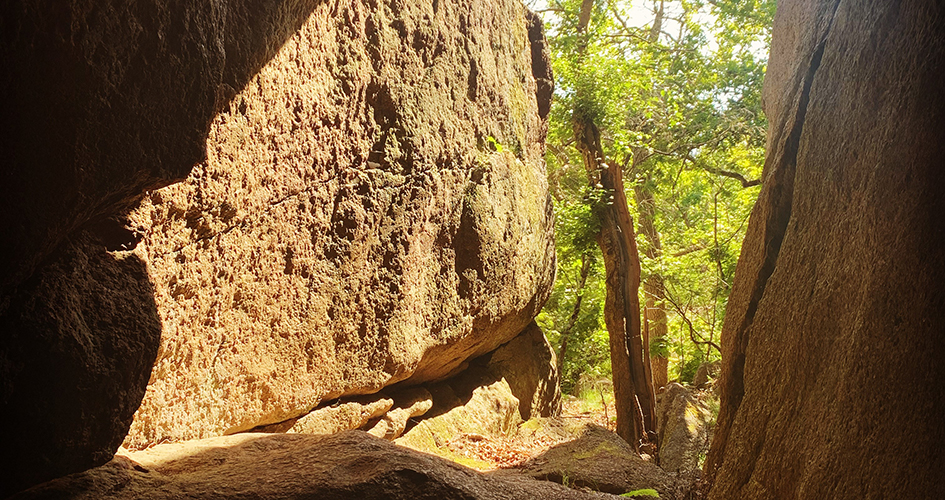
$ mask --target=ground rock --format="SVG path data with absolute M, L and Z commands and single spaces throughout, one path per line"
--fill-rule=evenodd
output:
M 659 450 L 659 463 L 661 468 L 670 472 L 690 473 L 699 469 L 699 457 L 708 451 L 711 413 L 688 389 L 677 383 L 670 383 L 659 396 L 659 403 L 657 411 L 658 433 L 660 437 Z
M 763 188 L 751 217 L 735 276 L 722 333 L 721 414 L 705 470 L 713 499 L 830 498 L 939 498 L 942 492 L 945 400 L 942 382 L 945 377 L 945 233 L 941 216 L 945 213 L 945 91 L 945 3 L 916 0 L 857 2 L 798 0 L 779 2 L 764 92 L 765 111 L 770 122 Z
M 119 456 L 104 466 L 68 476 L 35 487 L 14 497 L 19 500 L 53 498 L 96 499 L 176 499 L 183 498 L 256 499 L 269 498 L 292 499 L 313 498 L 365 500 L 370 499 L 458 499 L 481 500 L 614 498 L 608 495 L 575 491 L 553 483 L 520 477 L 499 477 L 484 475 L 448 461 L 401 447 L 359 431 L 350 431 L 330 436 L 310 436 L 295 434 L 240 434 L 185 443 L 161 445 L 145 451 Z
M 379 418 L 388 412 L 393 406 L 394 400 L 380 394 L 341 399 L 330 405 L 321 407 L 294 421 L 292 425 L 287 432 L 291 433 L 312 434 L 331 434 L 347 430 L 359 429 L 368 424 L 372 419 Z
M 536 94 L 544 63 L 532 57 L 545 49 L 532 17 L 518 1 L 363 2 L 351 0 L 318 3 L 296 32 L 214 119 L 208 136 L 208 157 L 185 182 L 152 192 L 130 219 L 146 233 L 136 251 L 148 265 L 163 326 L 162 343 L 148 390 L 124 444 L 130 448 L 247 430 L 300 417 L 323 402 L 343 396 L 372 393 L 398 382 L 413 385 L 448 377 L 468 359 L 493 351 L 519 334 L 539 311 L 550 290 L 554 267 L 551 212 L 542 157 L 545 126 Z
M 133 253 L 126 251 L 106 252 L 102 237 L 86 230 L 64 247 L 54 263 L 45 267 L 14 295 L 9 310 L 0 316 L 0 387 L 4 427 L 0 447 L 7 458 L 0 482 L 0 498 L 29 485 L 101 464 L 109 460 L 122 441 L 145 390 L 161 332 L 160 320 L 152 298 L 152 288 L 143 262 Z
M 585 487 L 593 490 L 617 494 L 648 488 L 664 493 L 674 491 L 673 478 L 655 464 L 644 460 L 621 438 L 614 433 L 593 424 L 588 424 L 578 438 L 553 447 L 546 452 L 525 462 L 518 470 L 503 473 L 520 473 L 539 479 L 548 480 L 576 487 Z

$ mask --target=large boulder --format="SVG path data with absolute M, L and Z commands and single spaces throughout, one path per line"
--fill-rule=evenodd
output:
M 728 307 L 722 337 L 721 414 L 706 469 L 713 499 L 794 498 L 939 498 L 942 492 L 945 400 L 942 382 L 945 377 L 945 233 L 942 217 L 945 212 L 945 3 L 920 0 L 855 2 L 795 0 L 779 2 L 764 93 L 765 110 L 770 122 L 763 188 L 751 218 Z
M 0 435 L 0 450 L 17 459 L 7 462 L 0 485 L 0 497 L 34 482 L 107 462 L 128 429 L 131 414 L 139 405 L 159 343 L 161 318 L 157 315 L 150 280 L 141 258 L 128 254 L 140 237 L 121 218 L 145 192 L 185 178 L 192 166 L 206 159 L 206 137 L 215 114 L 296 31 L 316 3 L 209 2 L 149 0 L 134 3 L 12 0 L 0 4 L 0 155 L 4 162 L 0 175 L 0 407 L 10 430 Z
M 269 2 L 136 2 L 132 4 L 13 0 L 0 6 L 0 96 L 3 100 L 0 183 L 0 376 L 0 410 L 13 420 L 0 445 L 18 459 L 5 470 L 0 496 L 44 479 L 104 463 L 127 432 L 130 410 L 139 407 L 151 365 L 150 383 L 127 440 L 129 446 L 218 434 L 287 422 L 325 401 L 374 392 L 398 381 L 410 386 L 450 375 L 468 359 L 491 351 L 524 330 L 547 297 L 554 269 L 551 212 L 544 179 L 542 148 L 551 89 L 547 52 L 539 22 L 516 0 Z
M 147 263 L 164 332 L 151 381 L 124 445 L 131 447 L 238 432 L 299 417 L 326 400 L 373 392 L 398 382 L 413 385 L 450 376 L 465 360 L 490 352 L 515 337 L 530 323 L 547 298 L 554 275 L 553 229 L 543 161 L 545 123 L 538 85 L 548 77 L 541 27 L 518 1 L 380 2 L 351 1 L 319 3 L 299 29 L 213 120 L 207 141 L 208 157 L 185 182 L 152 192 L 128 219 L 145 234 L 135 252 Z
M 549 482 L 520 477 L 488 476 L 440 458 L 406 449 L 358 430 L 329 436 L 247 433 L 185 443 L 162 445 L 145 451 L 118 456 L 106 465 L 46 483 L 15 496 L 16 500 L 37 499 L 169 499 L 192 498 L 241 499 L 309 499 L 313 498 L 366 500 L 461 499 L 474 500 L 554 499 L 571 500 L 617 498 L 610 495 L 577 491 Z
M 0 447 L 8 459 L 0 476 L 0 499 L 22 487 L 103 463 L 109 460 L 122 441 L 145 390 L 160 337 L 161 325 L 153 299 L 153 291 L 142 261 L 129 251 L 104 252 L 105 239 L 86 230 L 63 246 L 57 259 L 37 272 L 12 300 L 6 313 L 0 315 L 0 386 L 4 427 Z

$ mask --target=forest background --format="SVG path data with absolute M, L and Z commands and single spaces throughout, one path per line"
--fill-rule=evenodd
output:
M 555 97 L 550 116 L 547 157 L 549 181 L 556 217 L 558 272 L 553 294 L 537 320 L 557 352 L 563 392 L 573 394 L 597 390 L 613 376 L 605 317 L 607 271 L 601 250 L 602 212 L 625 199 L 632 219 L 632 236 L 639 254 L 639 299 L 642 330 L 652 364 L 653 386 L 657 389 L 672 380 L 690 382 L 699 365 L 719 359 L 719 338 L 733 276 L 749 216 L 760 189 L 767 124 L 761 108 L 761 94 L 775 6 L 774 0 L 538 0 L 525 3 L 542 16 L 552 51 L 555 79 Z M 599 173 L 609 167 L 622 173 L 622 194 L 604 186 Z M 595 141 L 585 141 L 585 129 L 592 128 Z

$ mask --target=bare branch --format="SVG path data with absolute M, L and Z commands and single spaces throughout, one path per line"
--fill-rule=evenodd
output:
M 700 168 L 708 172 L 737 180 L 741 183 L 743 188 L 753 187 L 762 184 L 761 179 L 755 179 L 751 180 L 747 179 L 741 174 L 737 172 L 729 171 L 714 167 L 698 161 L 690 155 L 687 155 L 687 159 Z

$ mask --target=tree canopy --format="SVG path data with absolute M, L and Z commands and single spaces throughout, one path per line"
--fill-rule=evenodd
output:
M 599 128 L 603 155 L 622 169 L 624 185 L 637 228 L 636 235 L 642 266 L 641 298 L 651 330 L 650 354 L 669 360 L 669 379 L 690 380 L 699 363 L 718 358 L 717 346 L 726 302 L 749 213 L 757 196 L 763 162 L 766 122 L 761 109 L 761 93 L 774 6 L 771 0 L 654 1 L 598 0 L 556 0 L 530 3 L 543 16 L 553 55 L 556 86 L 548 139 L 549 180 L 555 205 L 559 271 L 555 289 L 539 320 L 556 347 L 569 346 L 562 356 L 563 388 L 570 392 L 582 377 L 604 377 L 610 370 L 602 313 L 604 298 L 604 270 L 594 237 L 601 231 L 592 209 L 609 195 L 588 181 L 572 128 L 572 116 L 584 116 Z

